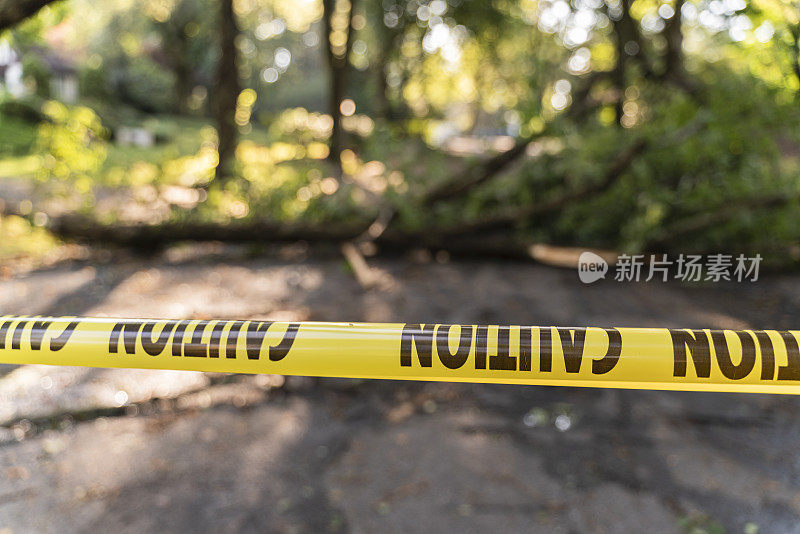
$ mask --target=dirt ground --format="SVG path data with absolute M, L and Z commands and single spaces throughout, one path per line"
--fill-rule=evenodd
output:
M 54 532 L 489 532 L 800 532 L 800 402 L 794 397 L 379 381 L 209 374 L 187 372 L 0 365 L 0 533 Z M 300 319 L 311 320 L 746 328 L 799 328 L 800 286 L 796 276 L 767 277 L 754 284 L 699 286 L 656 283 L 623 284 L 607 280 L 585 287 L 573 271 L 526 263 L 398 258 L 370 260 L 382 274 L 378 288 L 362 290 L 339 257 L 307 256 L 299 248 L 253 259 L 240 249 L 177 248 L 148 259 L 130 257 L 65 263 L 0 280 L 0 312 L 13 314 Z

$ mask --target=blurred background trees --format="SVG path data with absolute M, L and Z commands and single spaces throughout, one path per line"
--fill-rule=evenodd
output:
M 0 198 L 4 198 L 1 233 L 9 243 L 26 239 L 22 228 L 63 238 L 152 247 L 178 240 L 216 239 L 262 243 L 278 240 L 354 242 L 361 250 L 412 248 L 527 256 L 533 243 L 602 247 L 625 251 L 758 252 L 775 264 L 792 264 L 799 251 L 800 113 L 800 3 L 777 0 L 381 0 L 113 0 L 108 2 L 27 0 L 0 2 Z

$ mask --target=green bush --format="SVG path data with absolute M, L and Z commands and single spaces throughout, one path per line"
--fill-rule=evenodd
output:
M 37 174 L 38 179 L 47 183 L 51 190 L 67 194 L 89 194 L 98 178 L 98 174 L 106 155 L 106 146 L 103 140 L 105 132 L 97 115 L 87 107 L 70 108 L 56 101 L 48 101 L 42 108 L 49 120 L 40 125 L 36 145 L 37 152 L 41 155 L 41 166 Z
M 171 112 L 175 110 L 174 88 L 174 75 L 160 66 L 151 58 L 144 56 L 130 58 L 130 62 L 120 76 L 119 86 L 122 100 L 142 111 L 150 113 L 158 113 Z

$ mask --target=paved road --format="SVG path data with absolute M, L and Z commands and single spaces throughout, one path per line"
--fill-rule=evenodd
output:
M 792 397 L 322 379 L 206 374 L 190 372 L 1 366 L 0 371 L 0 532 L 342 532 L 516 531 L 537 532 L 800 532 L 800 403 Z M 7 313 L 335 320 L 465 322 L 616 326 L 797 328 L 800 323 L 800 287 L 794 277 L 769 278 L 750 286 L 685 287 L 671 284 L 580 284 L 574 272 L 521 263 L 375 261 L 383 280 L 377 289 L 362 291 L 338 258 L 297 258 L 290 249 L 283 259 L 249 259 L 224 249 L 175 249 L 150 260 L 113 257 L 113 261 L 59 265 L 0 282 L 0 310 Z

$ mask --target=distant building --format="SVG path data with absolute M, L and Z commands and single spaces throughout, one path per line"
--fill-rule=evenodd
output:
M 78 70 L 76 65 L 73 61 L 45 48 L 33 48 L 29 53 L 38 57 L 46 68 L 49 82 L 47 93 L 49 97 L 68 104 L 73 104 L 77 102 L 79 97 L 79 89 Z M 26 96 L 32 92 L 32 87 L 25 83 L 25 75 L 20 54 L 5 41 L 0 41 L 0 93 L 6 93 L 16 98 Z
M 50 70 L 50 97 L 68 104 L 73 104 L 77 102 L 79 97 L 79 90 L 78 69 L 74 62 L 51 51 L 45 51 L 43 58 Z
M 26 88 L 23 79 L 23 71 L 22 64 L 19 60 L 19 56 L 15 50 L 11 48 L 7 41 L 0 41 L 0 93 L 7 93 L 14 97 L 18 97 L 23 96 L 26 92 Z
M 73 104 L 77 102 L 79 97 L 78 67 L 72 56 L 77 52 L 69 46 L 69 36 L 76 31 L 76 18 L 70 17 L 47 30 L 44 37 L 48 47 L 39 50 L 39 54 L 49 68 L 50 73 L 49 90 L 49 96 L 64 103 Z

